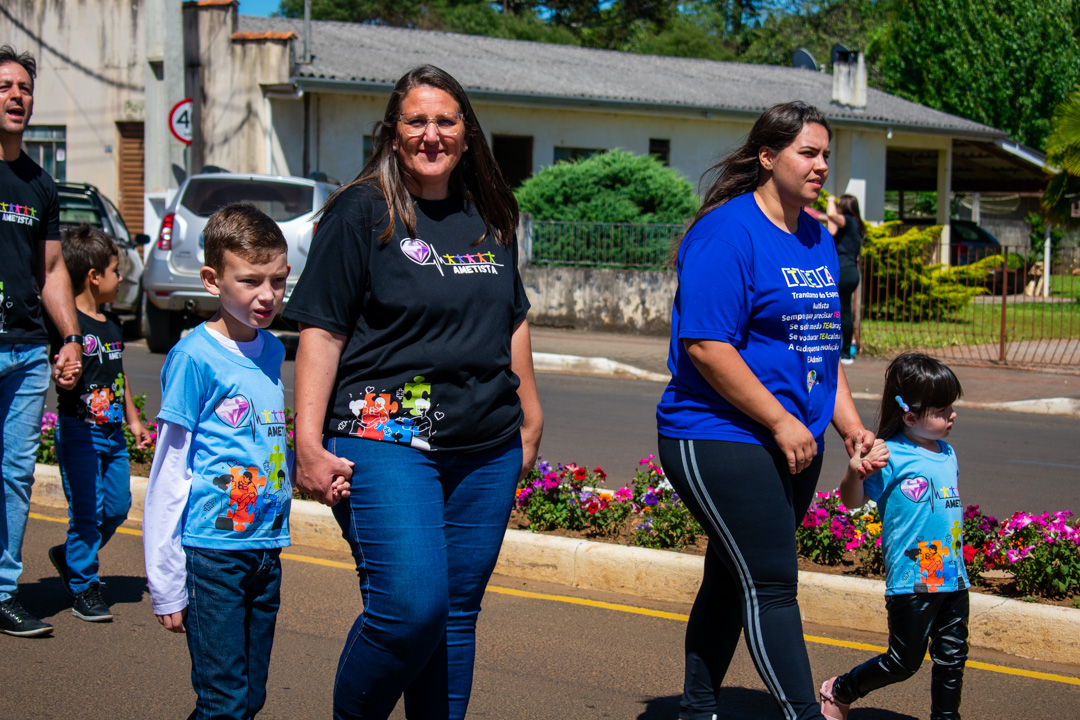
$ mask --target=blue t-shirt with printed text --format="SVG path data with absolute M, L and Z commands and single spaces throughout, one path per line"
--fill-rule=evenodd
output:
M 681 244 L 677 263 L 679 286 L 674 300 L 668 366 L 673 376 L 656 408 L 659 434 L 671 437 L 732 441 L 776 447 L 772 433 L 722 398 L 695 368 L 683 344 L 684 339 L 715 340 L 732 344 L 755 376 L 783 406 L 815 435 L 822 453 L 824 431 L 832 418 L 837 384 L 841 336 L 839 299 L 837 289 L 838 263 L 834 242 L 823 226 L 803 211 L 795 235 L 776 227 L 758 206 L 752 192 L 735 197 L 706 215 L 691 228 Z
M 939 440 L 941 452 L 928 451 L 901 434 L 886 441 L 890 456 L 887 466 L 864 481 L 864 494 L 877 503 L 882 522 L 882 547 L 886 568 L 886 595 L 945 592 L 967 589 L 970 585 L 963 558 L 963 521 L 964 507 L 958 491 L 958 467 L 954 451 L 948 443 Z
M 201 324 L 171 350 L 162 369 L 162 401 L 158 419 L 184 427 L 191 433 L 189 464 L 193 476 L 189 502 L 182 521 L 182 545 L 189 547 L 223 550 L 240 550 L 284 547 L 290 544 L 288 520 L 292 491 L 286 457 L 286 430 L 283 386 L 280 373 L 285 348 L 276 337 L 260 329 L 264 347 L 258 357 L 249 358 L 231 352 L 214 339 Z

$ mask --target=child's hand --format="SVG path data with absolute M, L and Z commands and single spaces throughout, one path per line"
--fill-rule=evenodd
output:
M 335 476 L 331 486 L 330 492 L 334 504 L 350 496 L 351 492 L 350 490 L 351 486 L 350 482 L 341 476 Z
M 138 419 L 128 424 L 128 429 L 134 437 L 138 448 L 146 448 L 150 446 L 153 441 L 152 435 Z
M 889 453 L 884 441 L 880 439 L 876 439 L 872 447 L 864 452 L 863 446 L 856 446 L 856 452 L 849 461 L 849 469 L 857 474 L 860 479 L 864 479 L 886 465 L 889 457 Z
M 183 610 L 169 614 L 159 615 L 156 616 L 161 625 L 171 632 L 181 634 L 186 632 L 183 623 L 187 613 L 187 608 L 184 608 Z

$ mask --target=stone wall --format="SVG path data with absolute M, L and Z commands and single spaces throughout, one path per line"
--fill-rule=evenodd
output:
M 533 325 L 665 336 L 669 334 L 671 309 L 676 287 L 676 274 L 669 271 L 626 270 L 543 266 L 523 264 L 520 271 L 531 306 L 529 320 Z

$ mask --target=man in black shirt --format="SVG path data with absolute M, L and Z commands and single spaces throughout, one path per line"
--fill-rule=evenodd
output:
M 34 467 L 49 376 L 48 339 L 41 310 L 47 311 L 64 341 L 55 359 L 52 375 L 60 387 L 71 388 L 81 373 L 82 345 L 69 277 L 61 254 L 58 194 L 53 180 L 21 150 L 22 137 L 32 113 L 36 64 L 33 57 L 3 44 L 0 48 L 0 255 L 4 259 L 0 263 L 0 418 L 3 440 L 0 456 L 3 484 L 4 519 L 0 521 L 0 632 L 18 636 L 47 635 L 53 628 L 27 612 L 16 599 L 17 583 L 22 570 L 21 550 L 28 515 Z

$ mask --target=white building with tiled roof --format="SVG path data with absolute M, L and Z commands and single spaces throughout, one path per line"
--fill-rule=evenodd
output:
M 882 220 L 886 189 L 982 192 L 1035 192 L 1046 182 L 1040 155 L 1011 141 L 1002 131 L 864 87 L 865 105 L 839 104 L 832 74 L 793 68 L 654 56 L 494 38 L 336 22 L 312 22 L 306 55 L 303 21 L 241 16 L 232 0 L 201 0 L 183 3 L 184 92 L 193 99 L 194 139 L 183 157 L 190 171 L 209 164 L 235 171 L 303 175 L 321 172 L 340 180 L 352 179 L 361 168 L 392 85 L 409 68 L 428 62 L 449 71 L 465 87 L 505 175 L 514 184 L 553 162 L 611 148 L 657 155 L 692 182 L 745 136 L 757 115 L 771 104 L 797 99 L 818 106 L 829 118 L 834 130 L 829 191 L 859 196 L 867 220 Z M 147 154 L 177 140 L 162 136 L 162 104 L 178 100 L 143 91 L 161 80 L 163 61 L 147 52 L 147 19 L 140 0 L 102 0 L 88 4 L 51 3 L 0 8 L 0 38 L 37 54 L 40 65 L 34 122 L 66 138 L 64 169 L 69 180 L 93 182 L 110 195 L 132 186 L 133 145 L 120 143 L 144 122 L 153 125 L 155 141 L 147 131 Z M 159 171 L 146 192 L 162 191 Z

